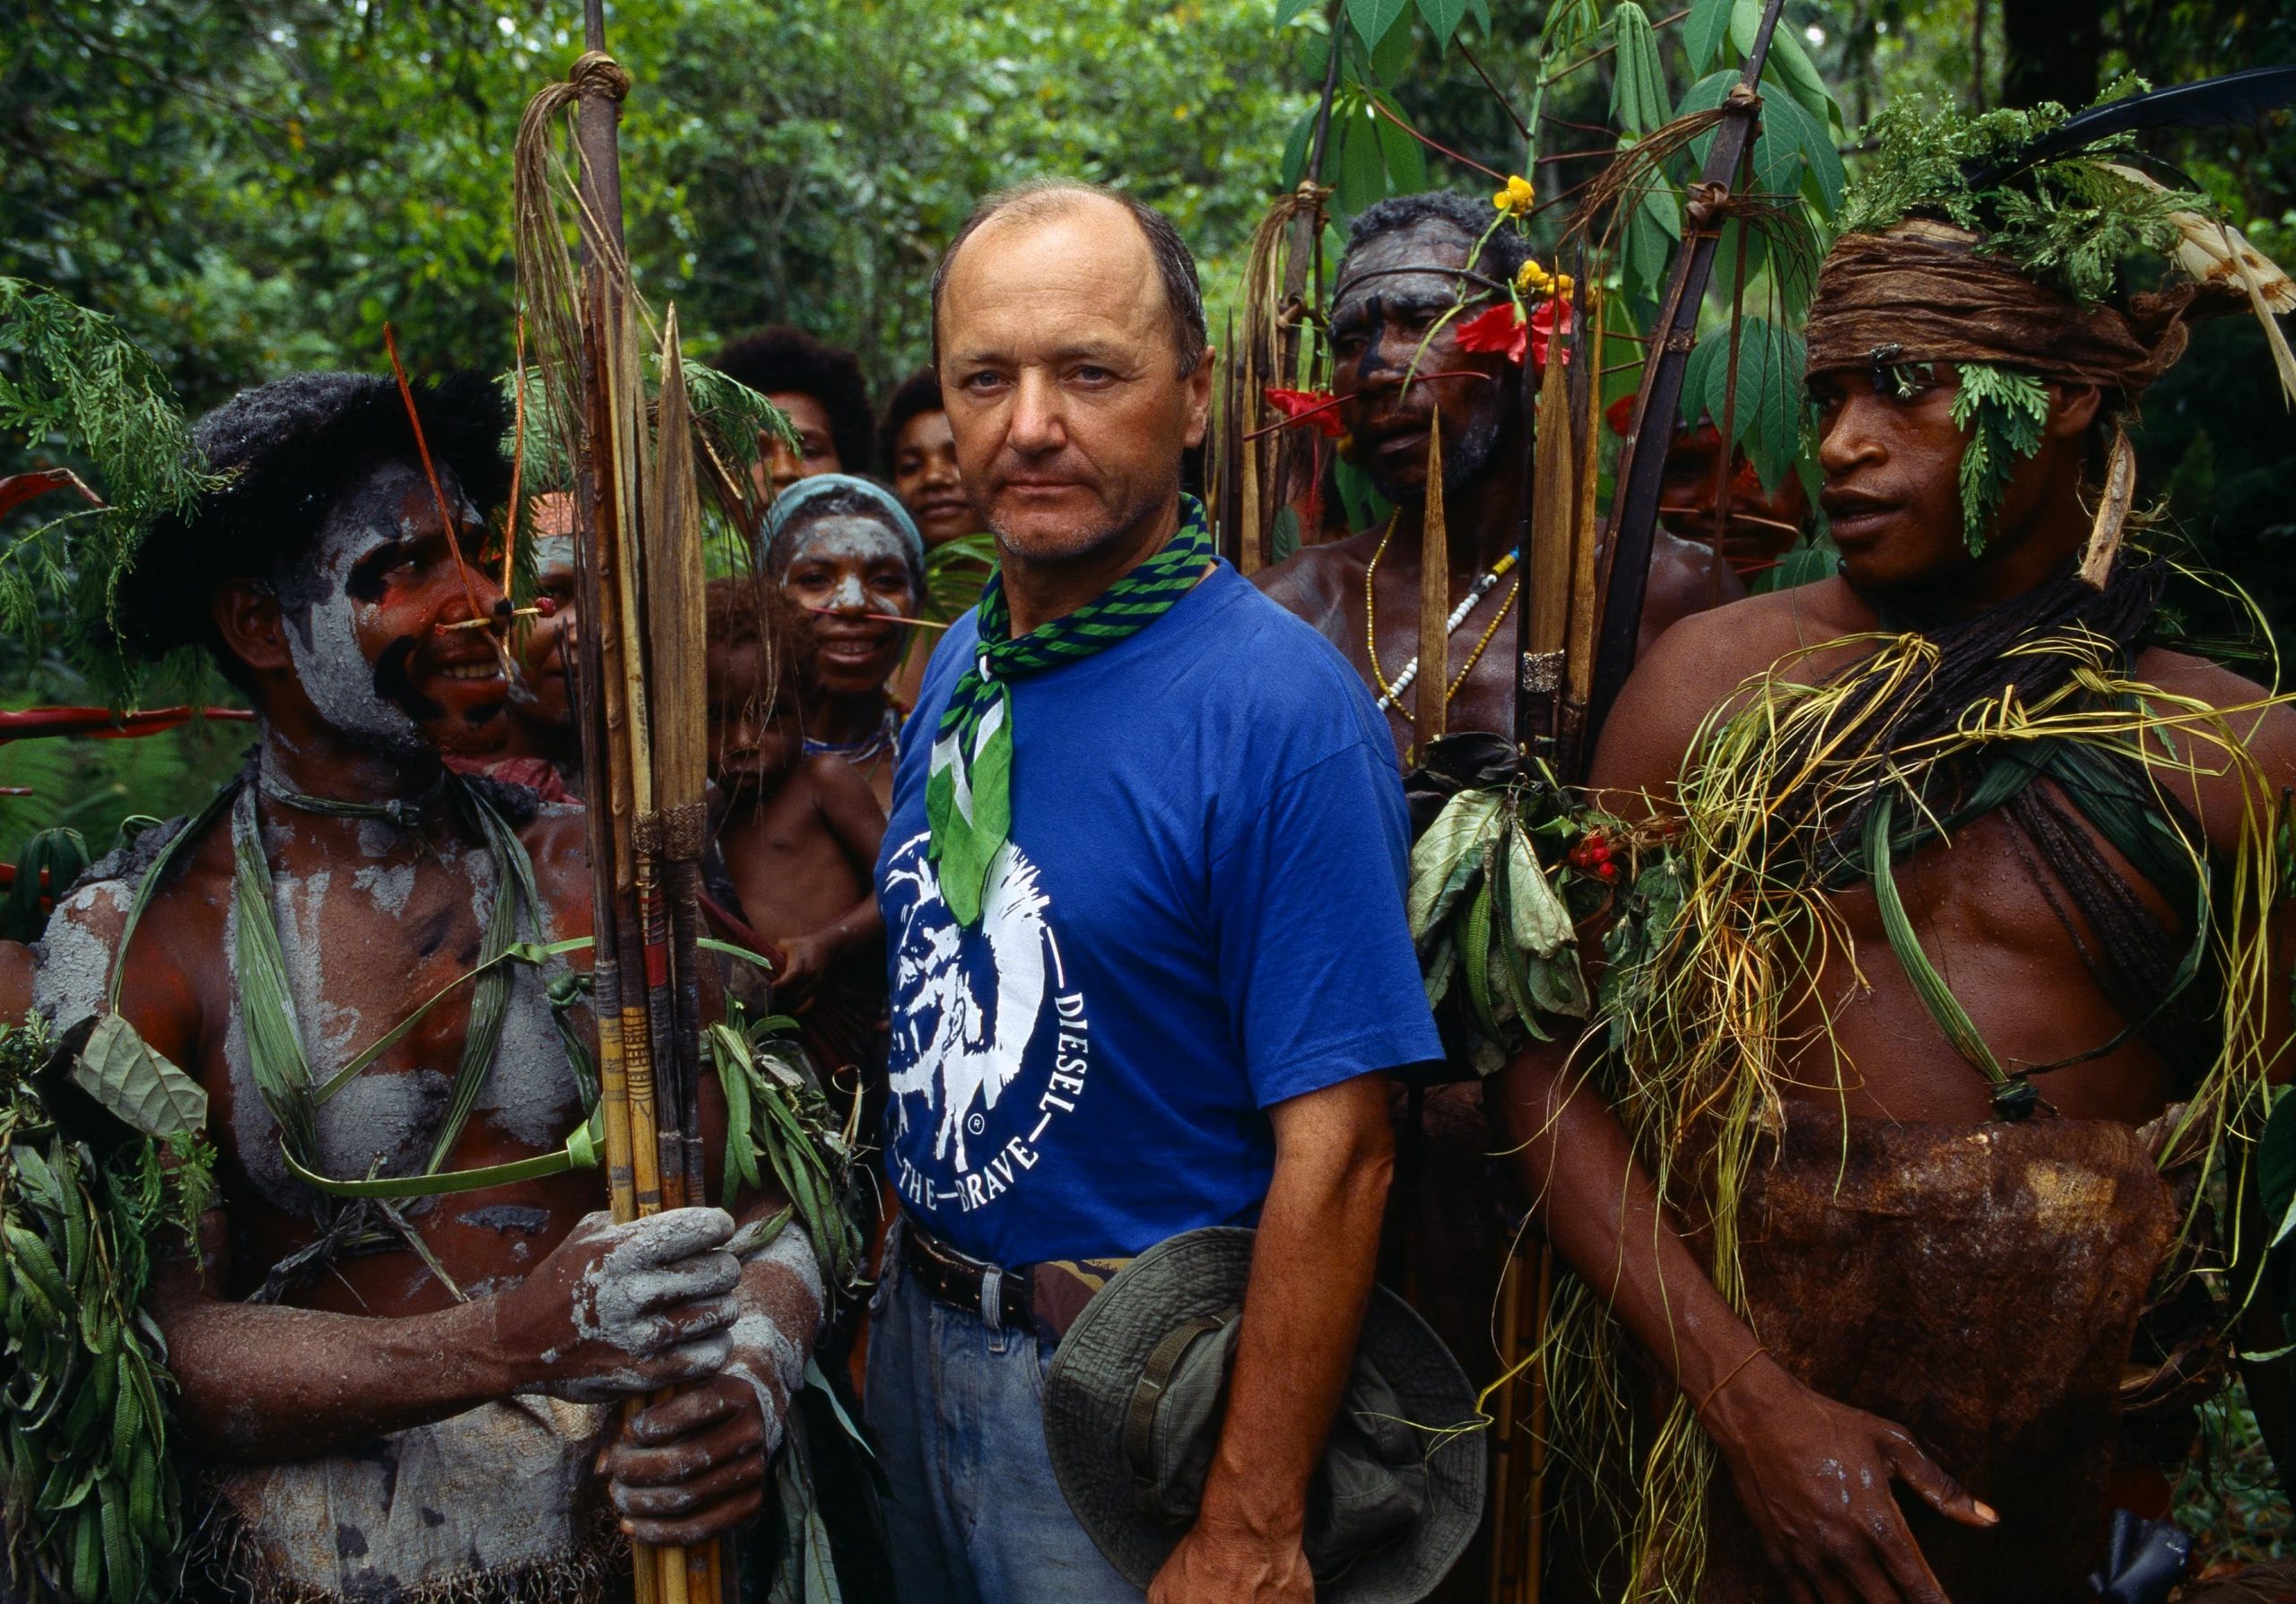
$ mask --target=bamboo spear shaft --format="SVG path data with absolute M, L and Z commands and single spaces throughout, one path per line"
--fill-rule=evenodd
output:
M 1420 763 L 1425 762 L 1429 745 L 1445 734 L 1448 695 L 1448 615 L 1452 604 L 1441 449 L 1439 407 L 1431 418 L 1422 525 L 1415 732 Z
M 674 1204 L 685 1201 L 683 1117 L 669 967 L 672 960 L 659 886 L 662 833 L 655 771 L 645 640 L 648 532 L 664 511 L 648 499 L 662 479 L 652 455 L 635 305 L 624 282 L 618 145 L 618 91 L 603 88 L 606 74 L 583 73 L 577 122 L 585 252 L 581 293 L 582 372 L 586 426 L 577 456 L 583 487 L 577 553 L 586 607 L 578 632 L 584 752 L 590 771 L 596 956 L 608 981 L 596 993 L 611 1199 L 618 1218 L 654 1213 L 663 1207 L 663 1170 L 671 1170 Z M 715 1543 L 689 1549 L 633 1547 L 633 1588 L 637 1604 L 717 1604 L 720 1591 Z M 693 506 L 691 454 L 676 458 L 683 488 L 664 505 L 698 539 L 698 522 L 683 515 Z M 606 53 L 603 0 L 585 0 L 585 48 L 595 57 Z M 657 1105 L 657 1064 L 669 1074 L 673 1103 L 666 1167 Z

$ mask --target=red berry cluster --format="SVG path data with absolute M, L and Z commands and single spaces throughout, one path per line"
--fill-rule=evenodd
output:
M 1586 833 L 1569 852 L 1568 860 L 1581 873 L 1606 883 L 1615 882 L 1619 874 L 1611 845 L 1601 830 L 1593 830 Z

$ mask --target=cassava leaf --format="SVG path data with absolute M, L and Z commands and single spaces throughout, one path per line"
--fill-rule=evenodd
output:
M 1466 0 L 1417 0 L 1418 9 L 1427 23 L 1435 44 L 1439 49 L 1446 47 L 1457 30 L 1466 12 Z
M 1346 13 L 1366 46 L 1376 48 L 1386 37 L 1392 27 L 1410 8 L 1413 0 L 1347 0 Z
M 1645 10 L 1633 0 L 1622 0 L 1613 15 L 1614 67 L 1611 108 L 1613 118 L 1622 131 L 1639 136 L 1659 126 L 1665 118 L 1669 104 L 1656 33 Z
M 1685 25 L 1683 38 L 1692 70 L 1702 74 L 1708 72 L 1718 59 L 1723 42 L 1731 36 L 1735 0 L 1693 0 Z
M 198 1131 L 204 1125 L 208 1097 L 196 1082 L 145 1042 L 123 1016 L 110 1013 L 98 1022 L 71 1071 L 71 1079 L 107 1109 L 140 1133 L 161 1138 Z

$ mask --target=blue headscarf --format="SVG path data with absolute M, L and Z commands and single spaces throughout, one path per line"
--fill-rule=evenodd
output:
M 920 594 L 925 576 L 925 544 L 910 515 L 889 490 L 867 479 L 843 474 L 824 474 L 802 478 L 778 493 L 767 510 L 759 536 L 759 554 L 766 571 L 777 574 L 787 563 L 790 553 L 780 548 L 792 526 L 808 524 L 822 517 L 846 515 L 874 518 L 897 536 Z M 831 497 L 844 504 L 819 505 Z

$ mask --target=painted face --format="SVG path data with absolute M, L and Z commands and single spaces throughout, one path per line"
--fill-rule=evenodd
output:
M 761 458 L 752 471 L 756 490 L 766 498 L 804 477 L 842 471 L 843 466 L 835 444 L 829 412 L 816 397 L 800 391 L 770 392 L 767 398 L 787 415 L 800 440 L 800 449 L 794 452 L 777 435 L 761 435 Z
M 530 619 L 525 637 L 522 667 L 536 702 L 521 715 L 541 725 L 564 725 L 570 719 L 570 653 L 578 590 L 574 544 L 570 535 L 540 535 L 535 541 L 536 595 L 550 599 L 555 610 L 550 617 Z
M 413 756 L 434 745 L 465 746 L 504 713 L 509 691 L 483 632 L 437 628 L 473 617 L 469 597 L 491 610 L 501 593 L 480 567 L 467 569 L 467 593 L 425 476 L 414 465 L 392 461 L 356 479 L 332 507 L 317 540 L 273 580 L 298 676 L 318 714 L 344 734 L 393 755 Z M 440 478 L 465 552 L 479 550 L 485 526 L 448 472 Z
M 1500 353 L 1463 352 L 1455 340 L 1459 326 L 1492 302 L 1473 301 L 1465 310 L 1444 322 L 1464 287 L 1472 295 L 1477 286 L 1448 270 L 1464 269 L 1474 243 L 1447 222 L 1431 220 L 1375 237 L 1346 256 L 1339 277 L 1344 289 L 1332 312 L 1333 383 L 1354 456 L 1384 496 L 1414 505 L 1424 500 L 1429 428 L 1440 409 L 1446 488 L 1455 494 L 1484 474 L 1514 404 L 1521 372 Z M 1415 375 L 1469 371 L 1487 378 L 1411 379 L 1416 360 Z
M 710 774 L 720 786 L 734 792 L 765 786 L 785 775 L 802 754 L 802 738 L 791 708 L 767 705 L 770 687 L 766 679 L 763 650 L 759 641 L 751 638 L 735 643 L 711 641 L 706 649 L 710 699 Z
M 912 415 L 897 434 L 892 463 L 892 490 L 917 523 L 928 548 L 978 530 L 979 521 L 964 493 L 959 470 L 953 435 L 944 411 L 932 410 Z
M 1170 308 L 1146 239 L 1119 205 L 1094 197 L 1046 216 L 991 220 L 969 239 L 950 266 L 939 308 L 942 388 L 963 482 L 977 510 L 1007 551 L 1031 562 L 1082 557 L 1140 527 L 1176 494 L 1181 454 L 1204 438 L 1211 365 L 1200 360 L 1187 376 L 1179 371 Z
M 917 580 L 900 537 L 879 520 L 863 516 L 834 514 L 806 523 L 788 536 L 788 557 L 779 577 L 785 594 L 812 613 L 816 669 L 822 689 L 833 694 L 859 694 L 880 686 L 899 661 L 909 630 L 883 615 L 912 616 L 918 605 Z

